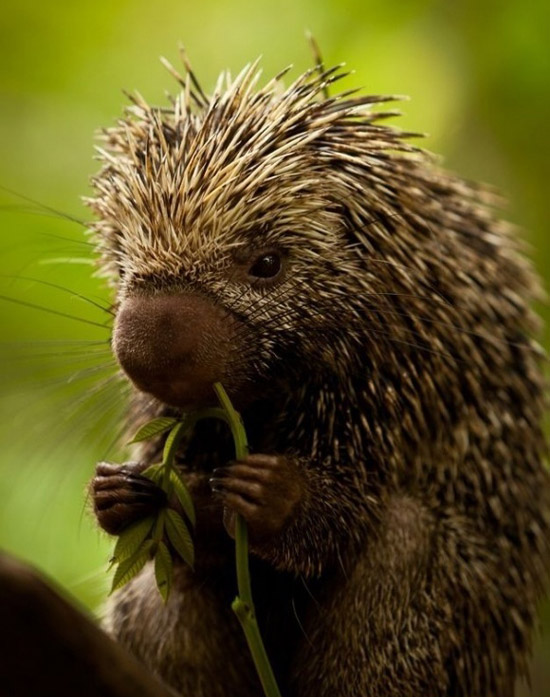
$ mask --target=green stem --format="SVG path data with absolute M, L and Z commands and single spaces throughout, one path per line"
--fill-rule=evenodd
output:
M 237 514 L 235 533 L 236 555 L 236 567 L 238 591 L 238 597 L 233 601 L 232 608 L 241 624 L 259 677 L 266 697 L 281 697 L 260 633 L 256 618 L 252 594 L 248 560 L 248 533 L 245 521 L 241 516 Z M 224 388 L 220 383 L 215 383 L 214 388 L 222 407 L 226 413 L 235 444 L 236 458 L 241 459 L 248 455 L 248 444 L 245 430 L 239 413 L 234 409 Z

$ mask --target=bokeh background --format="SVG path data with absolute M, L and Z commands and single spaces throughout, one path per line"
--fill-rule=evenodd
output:
M 550 211 L 548 200 L 550 99 L 549 2 L 490 0 L 460 2 L 417 0 L 390 3 L 379 0 L 253 0 L 205 0 L 201 3 L 170 0 L 66 1 L 5 0 L 0 17 L 0 185 L 47 205 L 54 211 L 0 190 L 0 293 L 2 398 L 0 404 L 0 546 L 37 565 L 93 612 L 99 609 L 107 591 L 106 564 L 111 544 L 97 532 L 86 506 L 86 486 L 97 460 L 121 456 L 112 446 L 124 404 L 124 390 L 116 378 L 108 350 L 108 291 L 93 274 L 91 249 L 78 222 L 89 217 L 79 198 L 88 192 L 88 179 L 98 166 L 93 161 L 93 131 L 117 118 L 125 101 L 120 88 L 137 89 L 151 102 L 163 102 L 165 90 L 176 91 L 174 82 L 157 60 L 163 54 L 176 64 L 178 41 L 183 41 L 204 87 L 211 87 L 219 70 L 229 67 L 233 72 L 261 54 L 266 77 L 290 63 L 301 71 L 313 63 L 304 30 L 311 29 L 320 44 L 326 65 L 345 62 L 354 72 L 342 87 L 363 87 L 370 92 L 410 95 L 400 126 L 429 134 L 425 147 L 443 155 L 446 166 L 467 177 L 496 184 L 509 198 L 508 217 L 524 228 L 533 259 L 546 283 L 550 276 Z M 546 605 L 541 615 L 548 634 L 537 642 L 532 689 L 522 687 L 522 695 L 550 696 L 550 614 Z M 548 306 L 538 308 L 548 323 Z M 549 348 L 549 329 L 542 340 Z

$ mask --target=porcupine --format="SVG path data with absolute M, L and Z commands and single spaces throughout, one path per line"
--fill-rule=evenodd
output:
M 544 463 L 542 350 L 535 340 L 539 322 L 528 306 L 540 291 L 537 280 L 489 190 L 447 174 L 426 152 L 408 143 L 410 135 L 382 122 L 398 112 L 372 108 L 395 97 L 328 94 L 328 87 L 342 76 L 340 68 L 310 70 L 284 89 L 282 73 L 259 89 L 257 63 L 233 79 L 223 73 L 211 97 L 204 93 L 189 67 L 184 78 L 169 66 L 183 88 L 167 107 L 152 107 L 136 94 L 123 119 L 103 132 L 102 168 L 93 180 L 95 195 L 87 201 L 98 218 L 93 227 L 102 270 L 116 290 L 113 344 L 116 357 L 136 388 L 129 421 L 135 426 L 158 414 L 176 414 L 217 402 L 211 385 L 220 379 L 243 416 L 252 454 L 237 463 L 224 425 L 203 421 L 177 464 L 192 493 L 197 511 L 195 571 L 178 566 L 172 594 L 164 607 L 149 567 L 114 597 L 106 625 L 146 665 L 184 695 L 212 697 L 259 695 L 261 690 L 239 626 L 229 607 L 235 590 L 232 540 L 236 512 L 247 521 L 251 548 L 251 573 L 259 620 L 283 695 L 346 697 L 426 696 L 501 697 L 514 694 L 515 678 L 526 674 L 536 610 L 549 572 L 550 486 Z M 158 458 L 161 441 L 139 452 L 139 461 L 118 466 L 100 462 L 91 486 L 99 525 L 111 534 L 164 504 L 163 493 L 139 473 Z

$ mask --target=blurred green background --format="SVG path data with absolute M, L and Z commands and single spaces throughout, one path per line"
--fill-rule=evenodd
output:
M 497 0 L 458 3 L 421 0 L 390 3 L 372 0 L 286 1 L 205 0 L 200 4 L 172 0 L 96 2 L 10 0 L 4 2 L 0 20 L 0 147 L 0 184 L 78 218 L 89 217 L 78 198 L 88 192 L 88 178 L 94 171 L 92 134 L 96 128 L 113 122 L 125 102 L 120 88 L 137 89 L 153 102 L 162 102 L 165 90 L 175 91 L 175 84 L 157 60 L 160 54 L 177 63 L 177 41 L 183 41 L 204 87 L 210 88 L 221 68 L 236 70 L 261 54 L 266 77 L 292 62 L 300 72 L 313 62 L 303 33 L 308 27 L 319 41 L 326 65 L 344 61 L 354 72 L 343 87 L 363 86 L 368 92 L 408 94 L 413 100 L 404 104 L 400 126 L 430 134 L 425 146 L 445 156 L 445 164 L 466 177 L 495 183 L 509 197 L 509 218 L 524 227 L 534 261 L 544 279 L 550 278 L 550 210 L 548 203 L 550 96 L 550 64 L 547 37 L 550 20 L 549 2 Z M 0 191 L 1 294 L 97 323 L 91 324 L 2 300 L 0 306 L 2 325 L 2 400 L 0 404 L 0 546 L 40 566 L 87 606 L 97 611 L 105 596 L 109 542 L 98 534 L 87 510 L 85 489 L 97 459 L 118 457 L 110 445 L 125 401 L 108 353 L 107 313 L 82 299 L 45 283 L 60 285 L 107 305 L 109 293 L 92 275 L 91 252 L 80 226 Z M 550 696 L 550 643 L 538 640 L 532 691 L 523 688 L 522 694 Z M 542 613 L 550 634 L 549 609 Z M 540 312 L 549 320 L 548 307 L 541 306 Z M 543 339 L 548 348 L 550 335 L 547 328 Z

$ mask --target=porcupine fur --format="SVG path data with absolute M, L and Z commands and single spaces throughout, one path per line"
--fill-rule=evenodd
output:
M 550 538 L 550 487 L 544 463 L 542 351 L 534 339 L 539 325 L 529 306 L 539 292 L 538 279 L 518 248 L 514 229 L 500 219 L 494 194 L 442 171 L 426 153 L 407 142 L 410 135 L 382 122 L 396 112 L 372 109 L 394 97 L 326 94 L 326 88 L 340 77 L 340 70 L 310 70 L 284 89 L 281 74 L 259 90 L 256 63 L 233 79 L 223 73 L 211 97 L 203 93 L 191 73 L 178 77 L 182 90 L 166 108 L 152 107 L 138 94 L 119 123 L 103 132 L 102 169 L 93 181 L 95 196 L 88 201 L 98 218 L 93 227 L 102 271 L 116 289 L 118 302 L 139 288 L 201 293 L 247 328 L 224 378 L 225 386 L 262 385 L 242 411 L 253 450 L 294 456 L 304 477 L 307 494 L 294 517 L 276 540 L 252 550 L 252 576 L 261 623 L 284 695 L 500 697 L 513 694 L 515 677 L 526 675 L 537 604 L 547 581 Z M 180 568 L 167 608 L 161 606 L 149 568 L 115 596 L 108 621 L 112 632 L 156 672 L 182 692 L 197 697 L 261 694 L 240 630 L 228 606 L 235 593 L 230 539 L 223 534 L 201 577 Z M 285 278 L 273 288 L 233 282 L 227 272 L 239 250 L 251 247 L 283 249 L 286 261 Z M 189 453 L 182 455 L 182 469 L 191 487 L 204 458 L 231 458 L 223 436 L 205 426 Z M 137 395 L 130 421 L 139 422 L 170 409 L 153 398 Z

